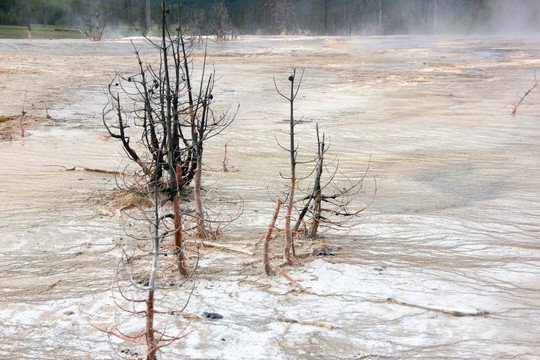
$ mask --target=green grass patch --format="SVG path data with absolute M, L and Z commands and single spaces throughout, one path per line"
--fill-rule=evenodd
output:
M 86 37 L 83 33 L 68 31 L 57 31 L 56 29 L 62 28 L 64 29 L 69 27 L 54 26 L 52 25 L 43 26 L 45 25 L 31 25 L 32 31 L 32 39 L 85 39 Z M 28 35 L 27 27 L 23 26 L 16 26 L 0 25 L 0 39 L 27 39 Z

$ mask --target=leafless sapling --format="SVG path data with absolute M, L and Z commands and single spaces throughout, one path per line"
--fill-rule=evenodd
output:
M 274 79 L 274 84 L 277 92 L 289 102 L 289 147 L 278 145 L 288 152 L 290 164 L 290 183 L 287 190 L 286 201 L 286 211 L 284 229 L 286 240 L 284 255 L 284 264 L 290 264 L 295 255 L 294 244 L 294 238 L 302 234 L 306 238 L 315 238 L 321 226 L 343 228 L 361 213 L 374 199 L 376 192 L 376 182 L 371 201 L 365 206 L 359 207 L 352 202 L 362 190 L 369 169 L 369 165 L 360 177 L 353 180 L 339 170 L 339 166 L 335 165 L 332 171 L 326 160 L 326 154 L 328 150 L 328 140 L 325 134 L 320 135 L 318 123 L 316 127 L 317 150 L 313 160 L 300 162 L 297 160 L 298 154 L 298 145 L 295 139 L 295 127 L 299 121 L 295 119 L 294 108 L 295 102 L 303 77 L 303 73 L 295 86 L 296 69 L 289 78 L 291 84 L 290 93 L 286 95 L 280 91 Z M 265 271 L 269 275 L 271 266 L 268 261 L 269 244 L 280 208 L 282 200 L 279 198 L 273 218 L 264 236 L 263 262 Z M 305 177 L 297 178 L 297 164 L 304 164 L 315 163 L 314 167 Z M 312 177 L 314 177 L 307 188 L 301 184 Z M 305 195 L 298 199 L 294 197 L 297 192 Z M 296 224 L 292 226 L 293 220 Z M 327 178 L 322 178 L 326 174 Z
M 172 316 L 180 314 L 187 305 L 193 289 L 183 290 L 196 270 L 196 266 L 183 278 L 171 277 L 170 269 L 184 260 L 177 248 L 176 235 L 184 231 L 182 225 L 178 223 L 176 217 L 171 220 L 170 212 L 171 202 L 162 200 L 158 187 L 153 186 L 153 191 L 146 195 L 153 206 L 149 209 L 138 209 L 143 218 L 132 217 L 137 220 L 137 224 L 142 224 L 127 234 L 129 241 L 122 242 L 122 255 L 118 265 L 117 276 L 113 289 L 115 304 L 128 316 L 122 316 L 115 325 L 105 330 L 109 336 L 119 338 L 130 343 L 145 347 L 146 359 L 155 360 L 160 349 L 185 336 L 187 325 L 178 327 L 170 325 Z M 177 297 L 172 300 L 164 293 L 172 291 L 182 292 L 185 297 L 182 307 L 178 308 L 173 305 L 178 303 Z M 125 350 L 116 351 L 121 357 L 128 358 L 134 353 Z M 142 330 L 137 329 L 133 323 L 139 321 L 145 323 Z M 148 225 L 146 234 L 139 228 Z M 153 181 L 151 176 L 146 176 L 146 181 Z M 166 306 L 167 310 L 159 310 Z M 180 206 L 175 202 L 174 207 Z
M 290 92 L 288 96 L 279 90 L 274 77 L 274 83 L 277 93 L 289 102 L 289 148 L 283 147 L 289 153 L 290 163 L 290 184 L 288 194 L 288 201 L 286 211 L 285 224 L 286 244 L 284 250 L 284 262 L 288 264 L 292 262 L 291 256 L 295 256 L 294 243 L 294 236 L 291 226 L 291 219 L 295 193 L 296 182 L 297 146 L 295 140 L 295 127 L 297 123 L 294 117 L 294 103 L 302 82 L 303 76 L 303 70 L 298 80 L 298 83 L 295 87 L 296 69 L 293 69 L 293 72 L 288 79 L 290 83 Z

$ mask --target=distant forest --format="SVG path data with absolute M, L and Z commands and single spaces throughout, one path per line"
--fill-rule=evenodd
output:
M 233 32 L 239 35 L 244 34 L 370 35 L 454 33 L 464 34 L 481 32 L 488 33 L 507 31 L 531 33 L 540 31 L 540 0 L 215 0 L 167 0 L 166 3 L 178 11 L 184 23 L 201 34 L 215 35 L 220 31 Z M 99 19 L 100 26 L 111 28 L 128 28 L 141 31 L 146 28 L 146 0 L 0 0 L 0 25 L 17 25 L 38 24 L 81 28 L 91 23 L 93 18 Z M 159 24 L 161 0 L 149 0 L 152 24 Z

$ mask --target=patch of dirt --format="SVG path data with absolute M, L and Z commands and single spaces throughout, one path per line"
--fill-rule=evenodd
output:
M 21 139 L 23 135 L 27 136 L 28 134 L 27 130 L 33 130 L 44 125 L 49 125 L 53 123 L 52 117 L 48 116 L 27 115 L 0 115 L 0 141 L 11 141 Z

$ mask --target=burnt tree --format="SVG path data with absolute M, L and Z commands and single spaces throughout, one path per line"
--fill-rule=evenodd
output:
M 221 133 L 234 119 L 235 114 L 224 113 L 215 114 L 212 108 L 213 99 L 214 73 L 208 74 L 206 70 L 206 54 L 202 62 L 199 80 L 193 75 L 194 49 L 192 39 L 184 34 L 182 25 L 163 1 L 161 36 L 160 41 L 146 40 L 159 54 L 159 59 L 153 64 L 143 61 L 143 56 L 133 44 L 138 67 L 136 72 L 131 75 L 123 75 L 118 73 L 108 86 L 109 102 L 103 112 L 103 122 L 111 137 L 120 141 L 129 159 L 138 165 L 139 177 L 148 176 L 152 181 L 141 182 L 141 186 L 131 187 L 132 191 L 148 191 L 156 187 L 172 201 L 178 202 L 178 196 L 190 183 L 195 182 L 195 198 L 197 209 L 198 224 L 197 228 L 202 236 L 208 237 L 200 191 L 204 144 L 206 140 Z M 177 239 L 180 248 L 181 239 Z
M 320 135 L 318 123 L 316 127 L 317 151 L 311 160 L 303 161 L 298 161 L 298 146 L 295 136 L 295 128 L 299 121 L 295 117 L 294 109 L 295 101 L 302 82 L 303 73 L 296 79 L 297 73 L 294 68 L 292 73 L 289 77 L 290 91 L 287 95 L 280 91 L 274 79 L 274 85 L 278 94 L 289 102 L 289 142 L 288 146 L 277 145 L 288 152 L 290 165 L 290 177 L 286 177 L 290 181 L 285 194 L 285 200 L 278 199 L 275 212 L 264 236 L 263 261 L 265 273 L 270 274 L 269 251 L 269 244 L 280 211 L 281 203 L 285 204 L 286 212 L 284 220 L 285 246 L 283 256 L 285 264 L 291 264 L 295 256 L 295 238 L 301 236 L 308 239 L 315 239 L 321 226 L 335 228 L 344 228 L 373 202 L 377 189 L 375 184 L 371 200 L 365 206 L 360 206 L 354 201 L 363 190 L 363 184 L 369 170 L 369 165 L 363 173 L 354 180 L 342 172 L 337 164 L 327 163 L 326 156 L 329 147 L 327 138 L 325 134 Z M 307 173 L 298 177 L 297 168 L 299 164 L 303 165 L 316 164 Z M 302 185 L 307 181 L 311 181 L 308 186 Z
M 285 219 L 285 223 L 286 245 L 284 251 L 284 259 L 285 263 L 289 264 L 292 262 L 291 255 L 295 257 L 294 242 L 294 235 L 291 226 L 291 221 L 292 211 L 294 204 L 294 200 L 296 184 L 297 147 L 295 140 L 295 127 L 297 123 L 294 116 L 294 103 L 302 82 L 303 72 L 298 80 L 298 85 L 295 86 L 296 74 L 296 69 L 293 69 L 293 72 L 288 79 L 290 83 L 290 91 L 289 95 L 283 94 L 279 89 L 274 79 L 275 88 L 279 95 L 286 99 L 289 103 L 289 147 L 284 149 L 289 152 L 290 166 L 290 184 L 288 194 L 287 211 Z

